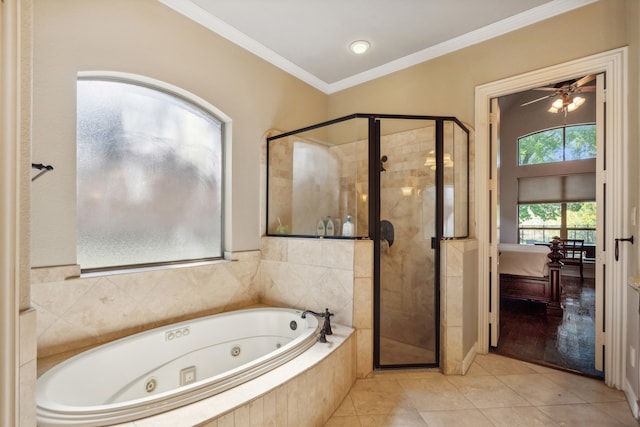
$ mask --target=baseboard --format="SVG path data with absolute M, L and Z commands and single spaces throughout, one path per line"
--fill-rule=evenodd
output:
M 476 355 L 476 349 L 477 343 L 472 346 L 471 347 L 469 351 L 465 356 L 462 362 L 462 372 L 463 376 L 467 372 L 474 360 Z
M 628 380 L 625 377 L 624 384 L 624 392 L 626 396 L 629 405 L 632 411 L 632 413 L 635 419 L 638 420 L 640 415 L 640 409 L 638 399 L 638 397 L 632 387 Z

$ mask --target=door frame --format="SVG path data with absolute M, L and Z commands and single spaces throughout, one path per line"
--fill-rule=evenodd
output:
M 0 386 L 0 425 L 18 425 L 20 417 L 20 403 L 21 378 L 24 382 L 23 388 L 30 388 L 29 379 L 20 377 L 19 354 L 20 337 L 19 328 L 20 261 L 19 257 L 21 245 L 18 232 L 26 225 L 21 223 L 18 208 L 21 189 L 20 183 L 20 160 L 21 99 L 19 91 L 21 80 L 21 56 L 20 43 L 22 11 L 18 1 L 3 1 L 0 5 L 0 167 L 0 197 L 3 201 L 0 205 L 0 317 L 0 376 L 3 380 Z
M 608 241 L 603 242 L 605 249 L 602 253 L 603 259 L 597 261 L 610 267 L 604 273 L 605 283 L 614 284 L 605 288 L 605 309 L 604 328 L 608 332 L 604 337 L 605 351 L 605 383 L 610 386 L 623 389 L 625 379 L 626 319 L 626 287 L 627 257 L 622 257 L 618 263 L 613 260 L 613 237 L 627 235 L 628 213 L 628 201 L 625 196 L 628 192 L 626 154 L 628 146 L 627 117 L 627 48 L 624 47 L 477 86 L 475 90 L 475 150 L 476 162 L 476 227 L 479 244 L 478 257 L 479 291 L 478 338 L 476 348 L 477 353 L 487 353 L 489 349 L 489 334 L 490 256 L 498 242 L 490 242 L 491 229 L 487 213 L 491 212 L 489 168 L 496 160 L 497 153 L 491 151 L 489 146 L 490 118 L 490 99 L 579 76 L 604 72 L 607 97 L 605 117 L 606 123 L 605 133 L 607 154 L 606 159 L 606 176 L 597 176 L 598 183 L 605 181 L 609 188 L 620 189 L 608 192 L 604 202 L 613 209 L 612 215 L 607 215 L 604 224 L 597 224 L 607 228 Z

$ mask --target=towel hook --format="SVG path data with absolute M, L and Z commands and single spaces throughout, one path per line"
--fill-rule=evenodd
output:
M 47 172 L 50 171 L 54 170 L 54 167 L 51 165 L 47 165 L 40 163 L 32 163 L 31 165 L 32 169 L 36 169 L 40 171 L 39 173 L 34 176 L 31 180 L 32 182 Z

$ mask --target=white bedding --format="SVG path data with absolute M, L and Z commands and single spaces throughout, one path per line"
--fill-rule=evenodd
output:
M 524 276 L 543 277 L 548 276 L 548 262 L 550 261 L 547 255 L 550 251 L 549 247 L 542 245 L 528 245 L 500 243 L 499 248 L 500 253 L 499 260 L 499 270 L 500 274 L 507 274 Z

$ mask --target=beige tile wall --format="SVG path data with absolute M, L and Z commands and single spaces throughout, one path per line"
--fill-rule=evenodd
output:
M 356 328 L 358 353 L 357 371 L 358 377 L 366 377 L 372 372 L 373 337 L 372 333 L 373 323 L 373 249 L 372 242 L 367 240 L 340 240 L 309 238 L 263 237 L 262 244 L 263 258 L 260 266 L 259 285 L 263 304 L 288 306 L 319 311 L 329 308 L 334 315 L 331 321 Z
M 34 269 L 32 275 L 32 305 L 38 311 L 37 321 L 38 358 L 95 345 L 158 326 L 203 315 L 232 310 L 259 303 L 260 297 L 254 282 L 260 261 L 260 251 L 234 254 L 235 261 L 215 263 L 197 266 L 116 274 L 85 278 L 78 277 L 79 272 L 75 266 Z
M 34 400 L 35 402 L 36 368 L 37 351 L 36 346 L 36 311 L 33 309 L 28 309 L 21 312 L 19 318 L 19 332 L 20 340 L 19 357 L 20 371 L 19 375 L 20 381 L 20 426 L 35 426 L 36 422 Z
M 297 426 L 322 427 L 345 398 L 355 381 L 354 358 L 356 351 L 353 339 L 349 339 L 329 357 L 302 374 L 259 398 L 250 402 L 245 405 L 214 420 L 201 424 L 200 427 L 233 427 L 256 426 Z
M 261 253 L 257 251 L 235 254 L 236 261 L 198 266 L 84 278 L 79 278 L 79 270 L 74 266 L 33 269 L 32 303 L 38 312 L 37 329 L 38 357 L 43 358 L 67 352 L 76 352 L 85 348 L 158 326 L 207 314 L 232 310 L 259 303 L 320 311 L 327 307 L 334 313 L 333 322 L 356 328 L 358 351 L 357 375 L 361 378 L 367 376 L 372 372 L 373 336 L 373 252 L 372 242 L 364 240 L 342 240 L 263 237 Z M 44 360 L 39 367 L 41 372 L 48 367 Z
M 387 156 L 386 169 L 380 176 L 380 195 L 381 199 L 380 218 L 392 222 L 396 237 L 391 247 L 386 241 L 381 243 L 380 264 L 380 308 L 382 316 L 380 334 L 382 338 L 405 345 L 428 350 L 434 355 L 436 333 L 435 320 L 435 288 L 425 285 L 435 278 L 435 252 L 431 250 L 431 240 L 435 226 L 435 171 L 425 165 L 425 161 L 435 147 L 435 129 L 433 125 L 425 127 L 381 136 L 381 154 Z M 382 358 L 382 363 L 394 363 L 393 358 L 389 361 Z M 431 319 L 431 325 L 425 325 L 425 319 Z M 445 168 L 445 175 L 450 172 L 450 168 Z
M 441 271 L 441 360 L 440 364 L 442 372 L 447 375 L 461 375 L 466 373 L 475 355 L 475 345 L 477 341 L 477 307 L 478 303 L 477 284 L 477 256 L 478 244 L 477 240 L 465 239 L 463 240 L 449 240 L 441 242 L 441 258 L 443 267 Z

